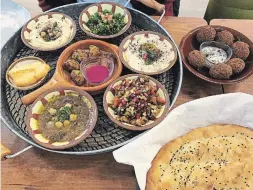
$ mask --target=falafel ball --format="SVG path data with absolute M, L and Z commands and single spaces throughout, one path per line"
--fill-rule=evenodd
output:
M 201 52 L 197 50 L 194 50 L 190 52 L 188 56 L 189 63 L 193 66 L 199 69 L 203 68 L 205 65 L 205 55 Z
M 65 63 L 64 61 L 63 67 L 64 69 L 70 72 L 73 70 L 79 70 L 80 66 L 79 62 L 75 60 L 72 59 L 68 59 Z
M 88 59 L 88 54 L 85 50 L 79 49 L 78 49 L 74 51 L 71 57 L 73 59 L 79 62 L 80 64 L 83 60 L 84 61 Z
M 216 30 L 213 28 L 209 26 L 204 26 L 206 27 L 202 27 L 197 33 L 196 37 L 199 43 L 201 43 L 207 41 L 213 41 L 215 38 L 216 34 Z
M 230 65 L 232 68 L 234 74 L 238 74 L 242 72 L 242 71 L 245 67 L 245 63 L 242 59 L 238 58 L 232 58 L 234 59 L 230 59 L 226 64 Z
M 221 42 L 229 46 L 231 46 L 233 44 L 234 38 L 233 34 L 230 32 L 226 30 L 224 30 L 220 32 L 217 32 L 216 39 L 216 41 Z
M 232 71 L 232 67 L 230 65 L 223 63 L 219 63 L 214 65 L 210 68 L 209 73 L 212 78 L 219 79 L 228 79 L 232 76 L 233 72 Z
M 81 86 L 84 82 L 85 80 L 80 70 L 72 70 L 71 74 L 71 78 L 75 83 L 76 85 Z
M 244 60 L 246 60 L 250 53 L 249 46 L 247 43 L 240 41 L 235 42 L 232 46 L 231 46 L 233 50 L 234 57 L 236 58 L 240 58 Z

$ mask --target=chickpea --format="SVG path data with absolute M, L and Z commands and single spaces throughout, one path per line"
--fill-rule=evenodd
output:
M 52 117 L 52 119 L 50 119 L 54 122 L 57 122 L 57 117 Z
M 64 106 L 67 107 L 71 108 L 72 106 L 72 104 L 68 103 Z
M 50 115 L 55 115 L 56 113 L 56 109 L 52 108 L 51 108 L 47 111 L 49 111 Z
M 46 36 L 46 32 L 42 32 L 40 33 L 41 37 L 45 37 Z
M 49 33 L 49 36 L 52 37 L 53 35 L 53 33 Z
M 69 120 L 65 120 L 63 123 L 64 127 L 69 127 L 70 125 L 70 121 Z
M 61 128 L 63 125 L 63 123 L 58 121 L 58 122 L 55 123 L 55 127 L 57 128 Z
M 61 36 L 61 32 L 57 32 L 56 37 L 57 38 L 59 38 Z
M 75 114 L 71 114 L 70 117 L 70 121 L 76 121 L 77 119 L 77 115 Z
M 46 128 L 53 128 L 54 126 L 54 122 L 53 121 L 49 121 L 46 125 Z

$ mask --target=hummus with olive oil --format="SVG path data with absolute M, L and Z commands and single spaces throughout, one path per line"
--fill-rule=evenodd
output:
M 146 37 L 145 34 L 137 34 L 139 35 L 135 35 L 133 39 L 128 39 L 123 46 L 125 50 L 123 53 L 123 57 L 125 61 L 129 64 L 129 66 L 138 71 L 141 71 L 147 73 L 151 73 L 158 72 L 167 68 L 175 58 L 176 57 L 175 50 L 173 50 L 173 47 L 171 43 L 165 39 L 164 40 L 160 40 L 160 36 L 159 36 L 155 34 L 150 34 Z M 161 56 L 151 64 L 146 64 L 144 59 L 140 56 L 140 54 L 139 50 L 142 44 L 144 44 L 145 43 L 149 43 L 153 44 L 160 50 L 161 54 Z
M 27 27 L 30 31 L 31 32 L 26 31 L 24 32 L 24 36 L 29 42 L 29 44 L 35 47 L 42 48 L 49 48 L 51 49 L 59 47 L 63 45 L 72 37 L 74 30 L 73 25 L 70 19 L 65 17 L 61 14 L 52 14 L 52 18 L 48 18 L 48 15 L 43 15 L 39 17 L 37 21 L 33 20 L 28 23 Z M 57 25 L 57 27 L 60 32 L 59 37 L 58 35 L 56 39 L 50 40 L 46 40 L 42 37 L 41 32 L 49 25 Z

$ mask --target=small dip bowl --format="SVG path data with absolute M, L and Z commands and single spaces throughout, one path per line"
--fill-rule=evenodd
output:
M 34 88 L 40 85 L 45 80 L 46 76 L 45 76 L 38 81 L 34 84 L 29 86 L 16 86 L 13 81 L 11 77 L 8 74 L 11 69 L 21 65 L 27 64 L 31 64 L 36 61 L 38 61 L 44 64 L 46 64 L 47 63 L 43 60 L 37 57 L 31 56 L 27 57 L 24 57 L 13 62 L 9 67 L 6 72 L 6 80 L 10 86 L 19 90 L 29 90 Z
M 26 119 L 26 124 L 28 132 L 31 138 L 38 144 L 46 148 L 58 150 L 69 148 L 78 144 L 90 135 L 95 126 L 98 116 L 98 112 L 96 104 L 92 97 L 86 92 L 77 88 L 73 87 L 65 88 L 59 87 L 48 90 L 38 97 L 35 101 L 31 106 L 28 112 Z M 60 115 L 61 110 L 64 110 L 67 105 L 72 107 L 70 109 L 72 113 L 67 120 L 69 121 L 69 126 L 64 126 L 65 120 L 62 127 L 56 126 L 56 124 L 63 115 Z M 48 138 L 43 135 L 44 133 L 52 135 L 54 139 L 60 137 L 70 140 L 56 141 L 52 141 Z M 40 125 L 40 116 L 41 118 L 44 113 L 43 121 L 45 121 L 43 131 Z M 82 103 L 86 105 L 86 108 L 82 107 L 75 107 L 77 104 L 81 106 L 81 104 L 76 102 L 79 97 L 78 101 L 83 101 Z M 88 113 L 88 115 L 84 122 L 80 117 L 80 116 Z M 57 118 L 51 127 L 49 126 L 49 122 L 53 122 L 53 117 Z M 71 120 L 71 115 L 76 115 L 75 121 Z M 70 137 L 61 137 L 61 135 L 68 135 L 67 132 L 72 136 Z M 83 125 L 85 125 L 83 130 L 77 128 Z M 61 100 L 55 105 L 52 103 L 58 100 Z M 71 131 L 71 127 L 76 127 L 75 131 Z M 53 108 L 55 108 L 53 116 L 51 113 Z M 82 124 L 78 126 L 77 122 L 81 122 Z M 59 99 L 65 97 L 63 96 L 68 96 L 64 99 Z M 70 130 L 64 130 L 69 127 Z M 73 95 L 73 99 L 69 98 Z M 49 107 L 46 106 L 50 103 Z M 77 134 L 73 136 L 76 132 Z M 79 114 L 76 113 L 79 112 Z M 49 121 L 46 120 L 49 119 Z
M 160 82 L 149 76 L 138 74 L 128 74 L 130 75 L 125 75 L 113 81 L 111 85 L 107 88 L 104 94 L 103 101 L 103 103 L 104 109 L 107 115 L 113 122 L 119 126 L 129 130 L 137 131 L 141 131 L 149 129 L 154 127 L 164 120 L 168 113 L 170 102 L 168 93 L 164 87 Z M 123 80 L 128 79 L 132 80 L 138 78 L 138 77 L 145 78 L 149 79 L 149 84 L 157 88 L 157 95 L 163 99 L 164 101 L 165 99 L 165 103 L 166 104 L 162 105 L 161 110 L 154 120 L 149 120 L 146 124 L 139 126 L 134 125 L 124 122 L 117 120 L 115 113 L 114 115 L 114 111 L 111 107 L 112 104 L 115 97 L 115 87 L 122 83 Z M 134 95 L 134 93 L 131 94 Z
M 81 71 L 84 77 L 87 81 L 89 83 L 93 85 L 99 85 L 108 81 L 111 77 L 114 70 L 114 63 L 110 63 L 109 65 L 104 65 L 97 63 L 100 61 L 96 60 L 91 60 L 89 61 L 81 64 Z
M 220 63 L 224 63 L 228 61 L 232 56 L 233 52 L 231 48 L 227 45 L 223 43 L 214 41 L 206 41 L 208 42 L 203 42 L 200 46 L 200 51 L 205 54 L 206 58 L 206 66 L 209 68 L 214 65 Z M 209 58 L 210 56 L 210 60 Z

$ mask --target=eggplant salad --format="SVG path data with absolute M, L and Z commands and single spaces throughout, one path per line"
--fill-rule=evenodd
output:
M 150 83 L 150 79 L 147 77 L 136 77 L 138 78 L 131 79 L 127 78 L 123 80 L 120 84 L 116 85 L 113 89 L 114 96 L 113 103 L 109 106 L 113 109 L 115 114 L 118 121 L 126 123 L 137 126 L 142 126 L 146 124 L 150 121 L 154 121 L 162 110 L 162 109 L 166 102 L 163 98 L 159 96 L 158 91 L 158 87 Z

